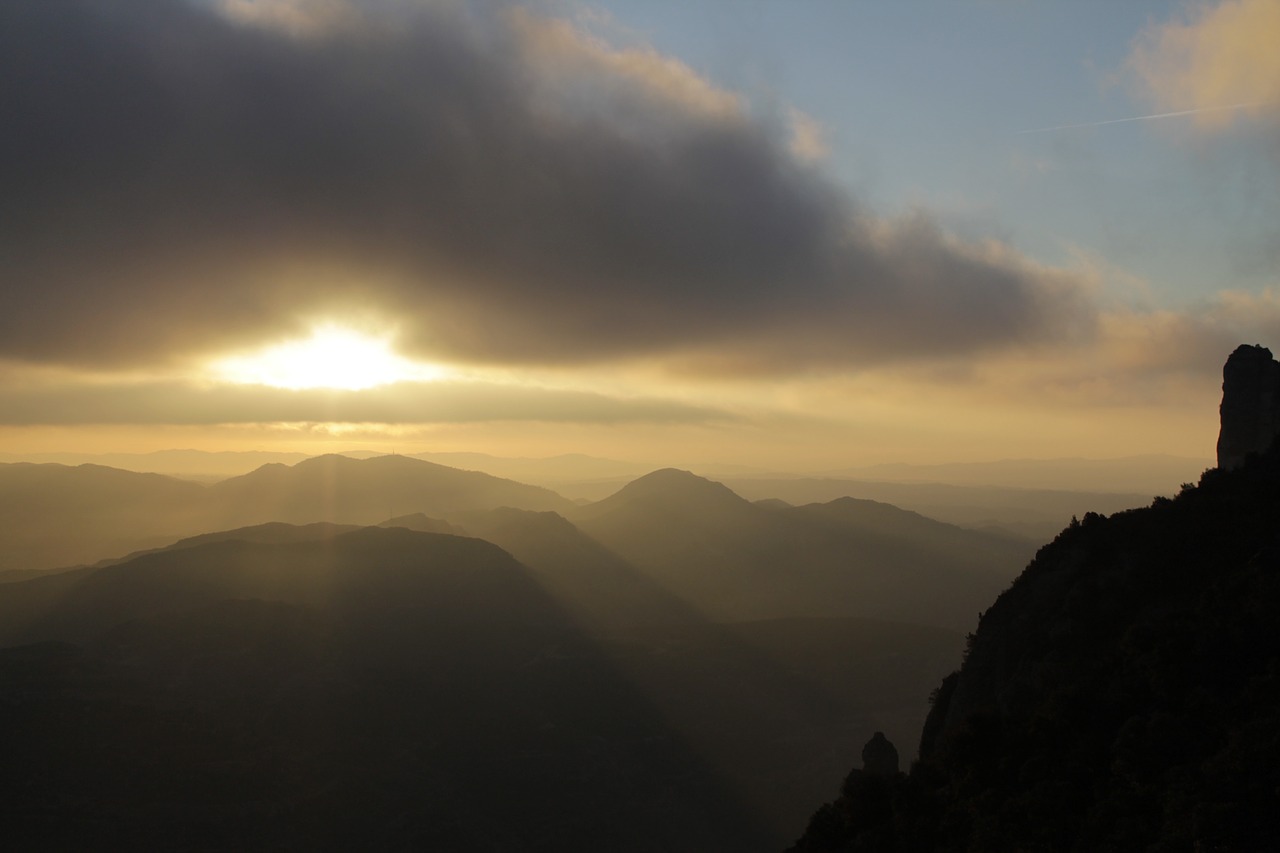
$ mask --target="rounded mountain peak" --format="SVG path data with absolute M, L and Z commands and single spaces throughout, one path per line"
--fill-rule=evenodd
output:
M 637 479 L 622 488 L 616 495 L 635 498 L 654 496 L 667 497 L 684 496 L 688 497 L 701 496 L 723 498 L 727 496 L 739 501 L 744 500 L 723 484 L 704 478 L 686 470 L 670 468 L 656 470 Z
M 631 482 L 609 497 L 581 509 L 575 516 L 581 520 L 615 513 L 652 512 L 686 514 L 694 514 L 705 519 L 731 517 L 737 517 L 745 513 L 756 514 L 758 509 L 726 486 L 680 469 L 668 468 L 654 471 Z

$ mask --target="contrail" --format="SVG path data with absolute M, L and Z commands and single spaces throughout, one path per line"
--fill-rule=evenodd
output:
M 1229 105 L 1185 110 L 1115 119 L 1110 120 L 1063 125 L 1027 130 L 1018 131 L 1014 135 L 1044 133 L 1062 130 L 1101 126 L 1121 123 L 1179 117 L 1198 114 L 1280 104 L 1280 102 L 1252 102 Z

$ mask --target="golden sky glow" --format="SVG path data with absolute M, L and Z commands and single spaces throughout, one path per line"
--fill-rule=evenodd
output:
M 1280 73 L 1274 0 L 1138 0 L 1124 4 L 856 3 L 662 4 L 615 0 L 481 4 L 402 0 L 115 0 L 108 4 L 0 4 L 0 33 L 27 50 L 0 52 L 0 79 L 10 80 L 0 200 L 0 442 L 6 450 L 232 448 L 471 450 L 506 455 L 583 453 L 674 465 L 709 459 L 788 470 L 894 461 L 974 461 L 1012 456 L 1212 455 L 1223 360 L 1241 342 L 1280 347 Z
M 414 362 L 395 353 L 389 338 L 373 336 L 330 324 L 317 327 L 308 338 L 274 345 L 256 352 L 223 358 L 213 362 L 212 371 L 217 378 L 234 383 L 255 384 L 290 390 L 318 389 L 361 390 L 404 381 L 429 381 L 442 378 L 448 373 L 443 367 Z

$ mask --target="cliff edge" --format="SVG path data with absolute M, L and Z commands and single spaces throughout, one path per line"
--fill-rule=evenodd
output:
M 1277 368 L 1268 350 L 1243 346 L 1228 361 L 1223 409 L 1228 462 L 1173 498 L 1108 517 L 1091 513 L 1061 532 L 984 614 L 968 645 L 963 665 L 935 691 L 916 762 L 908 773 L 874 786 L 847 783 L 839 798 L 819 809 L 793 851 L 1156 850 L 1271 850 L 1280 836 L 1280 633 L 1275 630 L 1280 604 L 1280 449 L 1260 450 L 1276 397 L 1264 384 Z

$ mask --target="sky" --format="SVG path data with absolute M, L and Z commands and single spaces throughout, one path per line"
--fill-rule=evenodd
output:
M 529 457 L 574 452 L 672 464 L 733 462 L 796 471 L 867 464 L 1166 453 L 1212 457 L 1223 360 L 1240 342 L 1280 347 L 1280 1 L 1112 2 L 1014 0 L 779 2 L 330 0 L 15 0 L 0 12 L 0 443 L 9 452 L 207 449 L 474 451 Z

